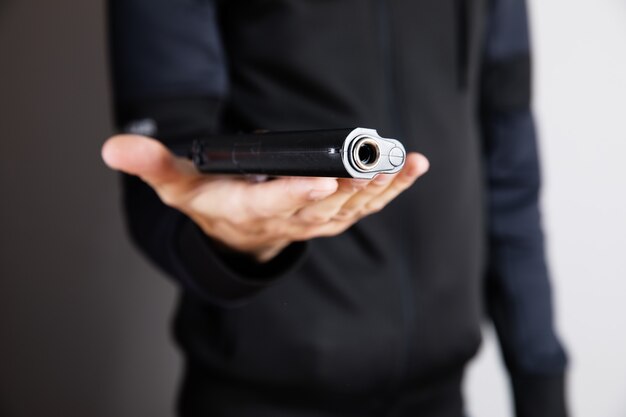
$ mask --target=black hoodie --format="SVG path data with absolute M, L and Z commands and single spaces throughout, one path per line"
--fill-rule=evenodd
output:
M 563 379 L 565 356 L 552 328 L 552 311 L 538 207 L 539 175 L 534 128 L 530 110 L 530 68 L 525 6 L 522 0 L 204 0 L 118 0 L 110 3 L 117 120 L 120 126 L 147 126 L 153 135 L 171 145 L 216 132 L 370 127 L 429 157 L 431 171 L 380 213 L 367 217 L 339 236 L 294 243 L 268 264 L 257 264 L 243 256 L 218 250 L 192 221 L 164 204 L 138 178 L 124 177 L 125 204 L 130 232 L 139 247 L 181 284 L 181 297 L 175 324 L 176 339 L 185 353 L 186 369 L 179 403 L 181 416 L 462 416 L 461 382 L 464 366 L 479 348 L 481 319 L 486 309 L 494 320 L 512 379 L 518 417 L 564 416 Z

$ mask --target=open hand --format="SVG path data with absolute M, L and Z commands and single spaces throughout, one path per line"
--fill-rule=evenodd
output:
M 118 135 L 107 140 L 102 149 L 102 157 L 109 167 L 140 177 L 153 188 L 164 203 L 179 210 L 188 216 L 210 237 L 233 250 L 249 254 L 261 262 L 269 261 L 292 242 L 339 234 L 367 215 L 378 212 L 428 170 L 429 164 L 425 157 L 416 153 L 408 153 L 404 169 L 396 174 L 381 174 L 372 180 L 296 177 L 285 177 L 259 183 L 253 183 L 241 177 L 203 174 L 198 172 L 189 160 L 175 156 L 157 140 L 137 135 Z

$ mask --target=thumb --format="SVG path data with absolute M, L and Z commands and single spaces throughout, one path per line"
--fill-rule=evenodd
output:
M 198 176 L 191 162 L 184 159 L 175 157 L 163 144 L 154 139 L 136 135 L 119 135 L 112 137 L 106 141 L 102 148 L 101 154 L 104 161 L 110 168 L 138 176 L 154 187 Z

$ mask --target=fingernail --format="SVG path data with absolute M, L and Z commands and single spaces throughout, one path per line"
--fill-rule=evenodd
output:
M 422 156 L 418 164 L 415 165 L 411 171 L 412 176 L 425 174 L 429 169 L 429 164 L 430 166 L 429 160 Z

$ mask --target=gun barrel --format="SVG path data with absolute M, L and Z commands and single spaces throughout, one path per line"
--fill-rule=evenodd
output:
M 218 135 L 194 141 L 191 152 L 191 157 L 199 172 L 208 173 L 281 176 L 312 176 L 335 177 L 372 178 L 379 173 L 391 173 L 399 171 L 404 164 L 406 154 L 403 145 L 395 139 L 382 138 L 374 129 L 352 128 L 348 129 L 261 133 L 254 134 Z

